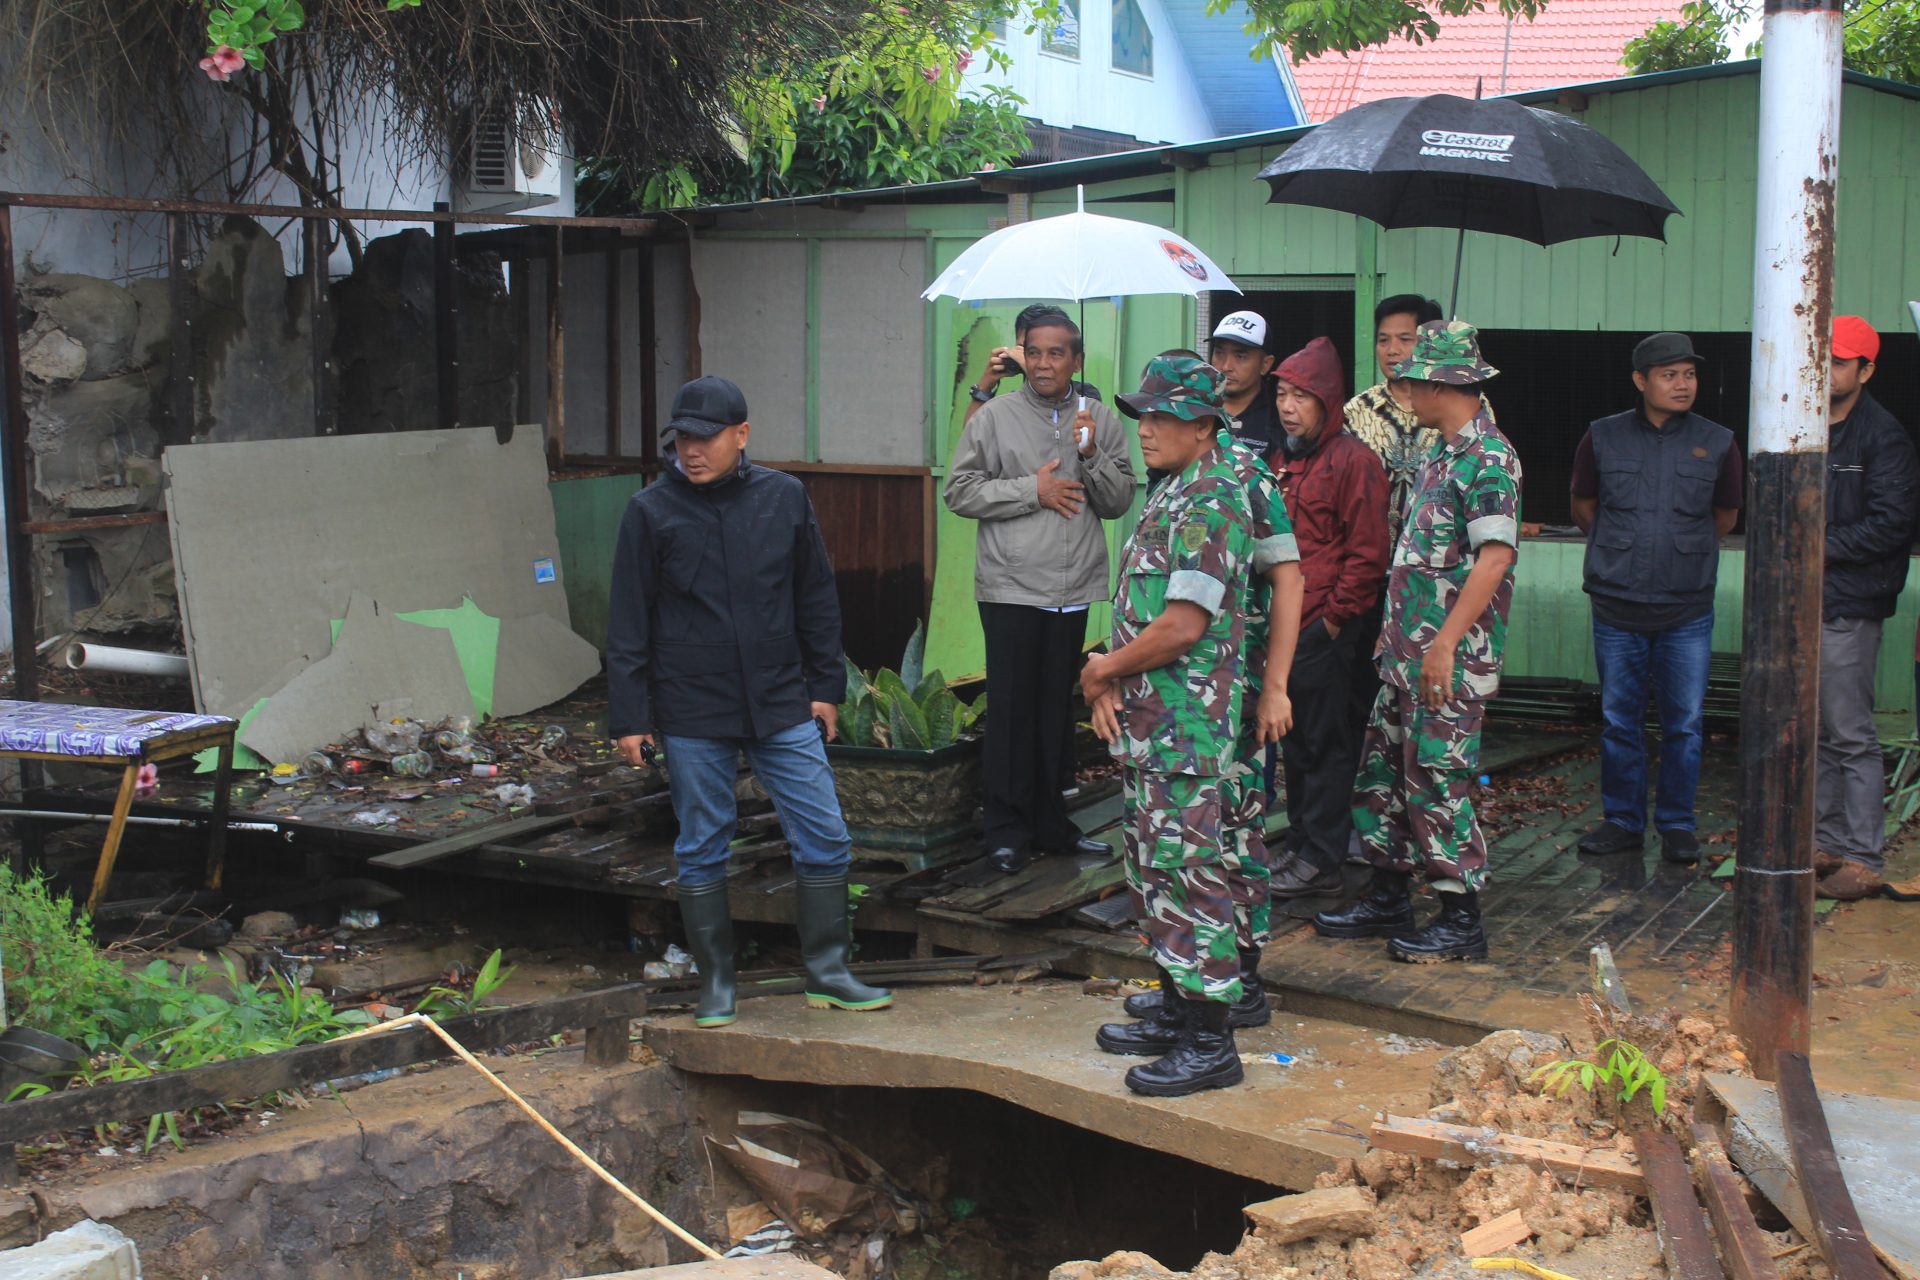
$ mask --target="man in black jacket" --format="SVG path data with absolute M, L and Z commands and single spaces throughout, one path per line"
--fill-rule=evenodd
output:
M 859 982 L 850 974 L 847 881 L 850 845 L 821 738 L 832 738 L 845 683 L 835 581 L 810 501 L 798 479 L 751 464 L 745 453 L 750 430 L 743 393 L 727 379 L 705 376 L 679 388 L 668 427 L 675 445 L 660 479 L 632 497 L 620 530 L 611 589 L 608 649 L 611 735 L 628 763 L 640 767 L 664 746 L 675 815 L 678 895 L 689 944 L 702 976 L 695 1025 L 722 1026 L 735 1020 L 734 947 L 726 884 L 728 849 L 736 828 L 735 768 L 742 752 L 775 805 L 796 866 L 796 913 L 811 1006 L 865 1011 L 890 1005 L 891 993 Z
M 1876 893 L 1882 888 L 1885 776 L 1879 737 L 1873 716 L 1875 675 L 1883 621 L 1893 614 L 1908 572 L 1915 525 L 1920 462 L 1906 429 L 1865 390 L 1881 345 L 1878 333 L 1860 316 L 1840 316 L 1833 325 L 1825 548 L 1824 608 L 1820 661 L 1820 726 L 1816 780 L 1816 864 L 1818 896 L 1849 901 Z

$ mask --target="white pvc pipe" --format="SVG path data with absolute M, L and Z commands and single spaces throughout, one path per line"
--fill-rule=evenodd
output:
M 24 818 L 64 821 L 106 823 L 111 821 L 111 815 L 35 809 L 0 809 L 0 820 Z M 178 818 L 131 815 L 124 821 L 131 825 L 184 828 L 211 824 L 211 818 Z M 270 834 L 293 836 L 276 823 L 236 820 L 229 820 L 226 825 L 229 830 L 258 832 Z
M 66 650 L 65 663 L 69 669 L 186 679 L 189 674 L 188 659 L 184 656 L 85 643 L 74 643 Z

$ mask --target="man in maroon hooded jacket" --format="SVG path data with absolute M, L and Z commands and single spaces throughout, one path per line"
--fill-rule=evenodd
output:
M 1321 336 L 1282 363 L 1277 372 L 1276 406 L 1284 435 L 1270 462 L 1280 481 L 1298 543 L 1304 580 L 1302 627 L 1288 684 L 1295 722 L 1281 744 L 1290 825 L 1286 840 L 1289 857 L 1274 873 L 1270 894 L 1284 900 L 1339 892 L 1352 825 L 1351 803 L 1360 743 L 1347 708 L 1350 684 L 1358 664 L 1354 650 L 1380 606 L 1391 552 L 1387 513 L 1387 476 L 1379 456 L 1344 428 L 1343 409 L 1346 397 L 1340 357 L 1331 341 Z

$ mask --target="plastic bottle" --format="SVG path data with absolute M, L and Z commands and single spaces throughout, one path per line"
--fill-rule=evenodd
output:
M 339 765 L 339 772 L 350 775 L 365 774 L 374 772 L 378 766 L 372 760 L 360 757 L 351 757 L 341 761 Z
M 336 764 L 333 758 L 324 752 L 316 751 L 307 755 L 301 763 L 300 771 L 303 776 L 311 778 L 322 777 L 335 771 Z
M 486 763 L 474 763 L 470 768 L 471 775 L 477 778 L 492 778 L 499 776 L 500 770 L 498 764 Z
M 389 763 L 389 770 L 394 776 L 422 778 L 430 776 L 434 771 L 434 762 L 432 756 L 424 751 L 414 751 L 394 756 Z
M 542 729 L 538 739 L 539 748 L 543 751 L 550 752 L 566 743 L 570 732 L 563 726 L 551 725 Z

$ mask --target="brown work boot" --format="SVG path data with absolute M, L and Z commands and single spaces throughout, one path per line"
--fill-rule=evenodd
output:
M 1818 880 L 1816 886 L 1816 897 L 1841 901 L 1855 901 L 1879 894 L 1886 885 L 1882 876 L 1856 860 L 1843 858 L 1841 867 Z
M 1817 847 L 1814 852 L 1813 867 L 1817 877 L 1825 877 L 1842 868 L 1850 860 Z

